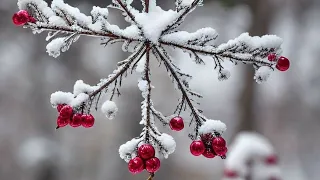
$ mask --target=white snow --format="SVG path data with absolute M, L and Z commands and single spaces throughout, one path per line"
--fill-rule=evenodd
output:
M 109 13 L 108 9 L 106 8 L 102 8 L 97 6 L 93 6 L 93 10 L 92 8 L 91 14 L 94 20 L 95 19 L 99 19 L 101 17 L 105 19 L 107 19 L 107 17 Z
M 165 133 L 162 133 L 161 136 L 158 136 L 158 139 L 161 143 L 163 147 L 166 151 L 161 151 L 161 152 L 164 157 L 164 158 L 168 158 L 168 155 L 172 154 L 175 150 L 176 146 L 176 143 L 173 137 Z
M 139 80 L 138 85 L 139 90 L 143 92 L 147 91 L 148 87 L 148 82 L 145 80 Z
M 126 161 L 126 162 L 130 162 L 129 161 L 131 158 L 137 147 L 139 142 L 141 142 L 141 139 L 139 139 L 133 138 L 132 140 L 128 141 L 124 144 L 123 144 L 119 147 L 119 151 L 120 157 Z
M 59 104 L 71 104 L 72 100 L 74 99 L 74 95 L 72 93 L 68 92 L 57 91 L 57 92 L 51 94 L 51 96 L 50 101 L 53 107 L 55 107 Z
M 89 95 L 84 93 L 81 93 L 77 95 L 72 101 L 70 105 L 73 107 L 78 107 L 88 100 L 89 99 Z
M 267 81 L 271 74 L 272 70 L 270 67 L 266 66 L 263 66 L 261 67 L 257 70 L 256 70 L 254 78 L 256 81 L 256 82 L 260 84 L 261 83 Z
M 222 81 L 225 80 L 229 79 L 231 75 L 230 72 L 230 71 L 223 69 L 224 70 L 220 70 L 222 71 L 218 73 L 218 80 Z
M 110 120 L 114 119 L 114 118 L 116 115 L 118 111 L 118 109 L 116 103 L 112 101 L 108 100 L 106 101 L 102 104 L 101 109 L 102 113 Z
M 91 86 L 83 82 L 83 80 L 79 80 L 75 82 L 74 87 L 73 94 L 76 96 L 82 93 L 84 93 L 88 94 L 94 91 L 99 87 L 97 86 Z
M 58 58 L 56 57 L 60 56 L 61 51 L 62 47 L 66 45 L 65 43 L 65 39 L 64 37 L 60 37 L 60 38 L 53 39 L 52 41 L 47 44 L 46 49 L 47 51 L 46 52 L 51 56 L 55 58 Z
M 152 11 L 148 13 L 142 13 L 136 14 L 135 18 L 138 24 L 142 26 L 143 33 L 145 37 L 146 38 L 152 42 L 156 44 L 157 44 L 161 34 L 164 29 L 178 17 L 178 13 L 174 11 L 170 10 L 166 11 L 157 6 L 156 6 L 153 11 Z
M 57 26 L 66 26 L 67 24 L 66 23 L 61 17 L 57 16 L 53 15 L 55 16 L 51 16 L 49 19 L 49 23 L 52 24 L 56 25 Z
M 221 134 L 225 131 L 226 131 L 227 128 L 225 124 L 219 120 L 207 120 L 207 121 L 203 123 L 199 129 L 199 133 L 201 134 L 205 134 L 210 133 L 217 132 Z
M 42 14 L 48 18 L 55 15 L 55 14 L 48 5 L 45 1 L 41 0 L 18 0 L 18 3 L 17 3 L 20 10 L 24 10 L 28 9 L 28 6 L 27 5 L 31 3 L 32 4 L 36 5 L 38 9 L 42 12 Z

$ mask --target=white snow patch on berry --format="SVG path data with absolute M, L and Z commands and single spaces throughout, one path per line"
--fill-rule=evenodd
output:
M 118 111 L 118 109 L 116 103 L 112 101 L 108 100 L 106 101 L 102 104 L 101 109 L 102 113 L 110 120 L 114 119 L 114 118 L 116 115 Z
M 221 134 L 225 131 L 226 131 L 227 128 L 225 124 L 219 120 L 207 120 L 207 121 L 203 123 L 199 129 L 199 133 L 201 134 L 205 134 L 210 133 L 217 132 Z
M 74 99 L 74 95 L 72 93 L 68 92 L 57 91 L 57 92 L 51 94 L 51 96 L 50 101 L 53 107 L 55 107 L 59 104 L 71 104 L 72 100 Z
M 173 153 L 174 152 L 176 147 L 176 143 L 173 137 L 165 133 L 162 133 L 161 136 L 158 137 L 158 139 L 161 143 L 161 145 L 162 145 L 164 149 L 161 152 L 164 157 L 164 158 L 168 158 L 168 155 Z
M 128 141 L 124 144 L 123 144 L 119 147 L 119 151 L 120 157 L 126 161 L 127 162 L 129 162 L 132 157 L 133 153 L 134 155 L 139 142 L 141 142 L 141 139 L 139 139 L 133 138 L 132 140 Z
M 58 58 L 56 57 L 60 56 L 61 50 L 65 44 L 65 38 L 61 37 L 62 38 L 57 38 L 51 41 L 51 42 L 47 44 L 46 49 L 47 51 L 46 52 L 51 56 L 55 58 Z
M 73 107 L 78 107 L 88 100 L 89 99 L 89 95 L 84 93 L 81 93 L 77 95 L 72 101 L 70 105 Z
M 261 83 L 267 81 L 271 74 L 272 70 L 270 67 L 266 66 L 263 66 L 261 67 L 257 70 L 256 71 L 254 78 L 256 81 L 256 82 L 260 84 Z

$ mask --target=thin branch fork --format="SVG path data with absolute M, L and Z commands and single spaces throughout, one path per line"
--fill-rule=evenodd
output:
M 116 80 L 117 80 L 118 77 L 127 71 L 130 67 L 130 66 L 132 63 L 139 55 L 143 50 L 144 48 L 145 50 L 145 46 L 142 46 L 129 60 L 126 64 L 122 66 L 122 69 L 121 67 L 120 71 L 113 75 L 113 77 L 99 88 L 91 93 L 89 96 L 89 99 L 95 96 L 100 93 L 100 92 L 111 84 Z M 142 55 L 146 53 L 146 49 L 142 54 Z
M 184 86 L 182 82 L 180 80 L 178 76 L 170 63 L 161 53 L 158 48 L 154 47 L 155 50 L 163 62 L 170 72 L 173 77 L 176 81 L 181 91 L 183 96 L 184 96 L 185 100 L 190 108 L 193 115 L 194 116 L 197 123 L 197 126 L 201 125 L 202 123 L 205 119 L 202 119 L 202 117 L 203 116 L 199 115 L 199 112 L 194 106 L 191 99 L 189 97 L 187 91 Z

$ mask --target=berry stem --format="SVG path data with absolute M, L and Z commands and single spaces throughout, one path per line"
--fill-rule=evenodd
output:
M 169 71 L 170 73 L 177 83 L 178 86 L 184 98 L 188 105 L 191 110 L 192 114 L 194 117 L 196 121 L 196 138 L 198 135 L 198 130 L 205 120 L 204 116 L 199 114 L 201 113 L 195 107 L 192 102 L 189 96 L 188 95 L 187 91 L 185 88 L 185 86 L 181 81 L 173 68 L 171 62 L 170 64 L 170 60 L 166 59 L 159 50 L 158 48 L 154 48 L 155 51 L 159 56 Z M 162 51 L 165 51 L 163 48 Z
M 154 173 L 150 173 L 150 175 L 147 180 L 153 180 L 153 177 L 156 175 Z

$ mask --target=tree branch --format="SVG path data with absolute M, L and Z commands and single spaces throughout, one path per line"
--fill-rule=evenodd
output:
M 108 78 L 110 79 L 102 85 L 101 86 L 101 87 L 96 90 L 89 95 L 89 99 L 95 96 L 100 93 L 100 92 L 111 84 L 121 75 L 125 72 L 130 68 L 130 66 L 133 62 L 145 48 L 145 46 L 142 46 L 138 51 L 129 58 L 128 62 L 121 66 L 121 68 L 119 68 L 117 73 L 110 75 L 112 76 Z M 139 59 L 146 53 L 146 49 L 142 54 Z
M 140 25 L 137 23 L 134 16 L 127 7 L 127 6 L 124 5 L 121 0 L 117 0 L 117 1 L 122 8 L 127 14 L 130 18 L 139 28 L 140 29 L 141 29 Z
M 149 0 L 145 0 L 145 12 L 148 13 L 149 11 Z
M 145 66 L 144 77 L 147 82 L 147 86 L 148 86 L 146 101 L 147 101 L 146 114 L 147 118 L 146 116 L 146 140 L 148 143 L 149 139 L 149 128 L 151 128 L 151 122 L 150 118 L 151 110 L 151 91 L 152 87 L 151 87 L 150 70 L 150 45 L 148 42 L 146 45 L 146 62 Z

